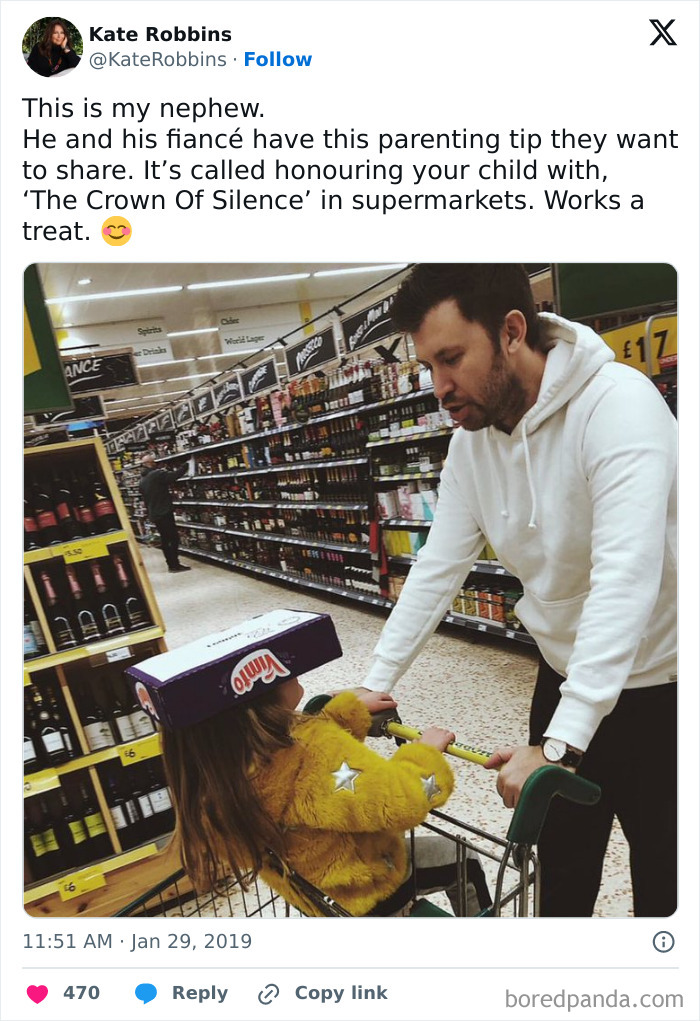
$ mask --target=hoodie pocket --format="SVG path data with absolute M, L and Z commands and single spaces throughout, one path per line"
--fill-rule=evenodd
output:
M 516 606 L 516 613 L 537 643 L 544 657 L 552 668 L 561 674 L 565 674 L 572 651 L 584 604 L 589 594 L 587 591 L 563 600 L 541 600 L 531 592 L 526 592 Z

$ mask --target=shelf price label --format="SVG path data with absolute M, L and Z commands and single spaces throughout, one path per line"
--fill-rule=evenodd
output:
M 127 766 L 136 763 L 145 759 L 159 755 L 161 751 L 160 738 L 157 733 L 139 741 L 119 746 L 118 751 L 122 765 Z
M 60 785 L 60 779 L 57 773 L 50 771 L 42 771 L 25 778 L 24 783 L 24 793 L 25 797 L 42 793 L 49 790 L 58 788 Z
M 92 868 L 63 877 L 58 883 L 58 891 L 61 901 L 65 902 L 80 896 L 88 892 L 106 886 L 105 874 Z
M 62 550 L 61 555 L 66 563 L 71 563 L 108 556 L 108 548 L 107 543 L 103 537 L 89 538 L 73 544 Z

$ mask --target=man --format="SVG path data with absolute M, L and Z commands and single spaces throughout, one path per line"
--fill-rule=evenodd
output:
M 161 547 L 170 573 L 189 571 L 190 567 L 180 563 L 178 558 L 179 546 L 179 535 L 174 515 L 172 498 L 169 486 L 188 472 L 189 463 L 185 462 L 179 467 L 171 471 L 155 468 L 156 459 L 152 453 L 147 453 L 141 458 L 142 476 L 138 487 L 145 503 L 150 520 L 155 524 L 161 539 Z
M 439 503 L 429 538 L 379 639 L 365 687 L 388 692 L 415 658 L 445 613 L 487 539 L 524 588 L 516 612 L 539 646 L 541 661 L 531 709 L 529 746 L 498 749 L 486 768 L 501 768 L 496 785 L 506 805 L 513 808 L 527 775 L 549 761 L 577 771 L 602 785 L 601 804 L 586 809 L 555 798 L 540 843 L 543 914 L 583 916 L 593 912 L 613 816 L 617 815 L 629 843 L 636 915 L 668 916 L 676 907 L 676 423 L 656 388 L 640 371 L 615 363 L 613 353 L 591 329 L 548 314 L 536 315 L 525 269 L 506 265 L 420 265 L 401 285 L 392 310 L 395 325 L 412 335 L 417 358 L 431 371 L 435 394 L 457 424 L 441 479 Z

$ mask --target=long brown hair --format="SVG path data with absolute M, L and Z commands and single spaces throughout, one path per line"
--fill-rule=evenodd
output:
M 282 831 L 259 803 L 254 786 L 255 773 L 273 758 L 276 752 L 293 744 L 291 733 L 297 714 L 280 703 L 278 693 L 274 690 L 245 706 L 228 710 L 190 727 L 175 731 L 163 730 L 163 761 L 173 796 L 177 819 L 176 836 L 182 861 L 196 887 L 202 891 L 212 889 L 220 877 L 220 866 L 228 866 L 243 887 L 247 886 L 246 873 L 258 874 L 267 848 L 284 855 Z
M 51 59 L 53 45 L 52 36 L 56 26 L 60 26 L 64 33 L 65 37 L 65 46 L 72 50 L 70 35 L 69 29 L 65 23 L 59 19 L 55 19 L 48 24 L 45 30 L 43 37 L 39 46 L 39 52 L 48 59 Z

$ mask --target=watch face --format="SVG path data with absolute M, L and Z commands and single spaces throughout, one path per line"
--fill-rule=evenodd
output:
M 544 755 L 547 760 L 554 763 L 560 762 L 566 753 L 567 749 L 566 742 L 557 739 L 549 738 L 544 741 L 542 746 Z

